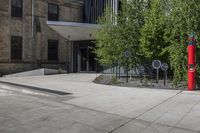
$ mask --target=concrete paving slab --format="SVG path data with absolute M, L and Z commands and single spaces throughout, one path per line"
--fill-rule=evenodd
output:
M 178 124 L 177 127 L 179 127 L 193 130 L 198 131 L 200 131 L 200 125 L 199 127 L 200 123 L 200 104 L 197 105 L 193 108 L 191 110 Z
M 113 133 L 139 133 L 146 129 L 149 125 L 150 127 L 150 123 L 148 122 L 137 120 L 133 120 L 135 121 L 132 121 L 120 128 L 114 131 Z
M 140 120 L 134 120 L 129 123 L 113 132 L 114 133 L 197 133 L 197 131 L 189 130 L 181 128 L 174 127 L 162 124 L 149 122 Z
M 60 118 L 56 116 L 55 115 L 55 114 L 50 115 L 52 116 L 48 115 L 45 115 L 33 120 L 25 124 L 23 124 L 24 129 L 25 129 L 34 133 L 55 133 L 64 128 L 69 127 L 74 123 L 75 123 L 75 121 L 68 119 L 64 118 Z
M 179 123 L 179 121 L 183 119 L 184 116 L 188 114 L 193 107 L 200 101 L 200 97 L 197 95 L 190 95 L 184 94 L 180 94 L 174 97 L 162 104 L 156 107 L 150 111 L 144 114 L 137 119 L 139 119 L 143 120 L 148 121 L 165 124 L 172 126 L 174 126 Z
M 194 133 L 200 131 L 199 125 L 200 121 L 200 98 L 198 93 L 188 93 L 175 90 L 163 90 L 143 88 L 133 88 L 110 86 L 100 85 L 90 82 L 94 75 L 83 78 L 88 74 L 79 76 L 77 75 L 68 76 L 70 75 L 62 75 L 38 77 L 29 77 L 25 79 L 22 78 L 4 79 L 9 81 L 37 86 L 73 93 L 73 97 L 63 96 L 44 95 L 37 93 L 32 94 L 21 91 L 15 91 L 16 88 L 8 88 L 0 89 L 0 123 L 4 122 L 4 125 L 0 125 L 0 132 L 31 133 L 42 133 L 46 132 L 51 133 L 67 133 L 107 133 L 113 131 L 113 133 L 169 133 L 183 132 Z
M 72 124 L 68 127 L 57 132 L 60 133 L 107 133 L 107 132 L 95 129 L 95 128 L 90 127 L 86 125 L 75 122 L 75 123 Z
M 7 96 L 6 98 L 0 97 L 6 104 L 0 104 L 0 107 L 5 110 L 5 111 L 0 114 L 0 120 L 3 124 L 0 127 L 0 131 L 5 132 L 17 132 L 21 133 L 25 132 L 42 133 L 46 132 L 50 133 L 71 131 L 68 133 L 75 132 L 97 132 L 101 133 L 108 132 L 112 130 L 129 121 L 130 119 L 120 116 L 97 111 L 79 107 L 63 103 L 56 104 L 56 101 L 48 101 L 36 97 L 23 95 L 14 94 L 14 97 Z
M 99 75 L 97 74 L 62 74 L 64 75 L 59 75 L 43 76 L 39 76 L 21 77 L 6 77 L 0 78 L 0 81 L 13 83 L 16 84 L 20 84 L 26 86 L 31 86 L 46 89 L 44 88 L 51 90 L 60 91 L 68 93 L 73 93 L 75 97 L 76 96 L 78 96 L 87 95 L 96 92 L 101 92 L 101 91 L 97 89 L 93 89 L 98 85 L 91 84 L 93 80 Z M 88 84 L 89 82 L 90 84 Z
M 171 130 L 170 133 L 198 133 L 200 132 L 189 130 L 183 129 L 175 128 Z
M 106 113 L 97 111 L 82 109 L 77 109 L 77 108 L 70 114 L 71 115 L 66 117 L 65 115 L 63 112 L 61 115 L 62 118 L 63 116 L 67 118 L 67 119 L 71 119 L 78 122 L 83 123 L 87 125 L 95 128 L 98 129 L 109 132 L 123 124 L 131 120 L 125 117 L 120 116 Z M 68 115 L 67 113 L 66 115 Z
M 173 128 L 171 127 L 159 124 L 152 123 L 140 120 L 135 120 L 131 122 L 122 127 L 112 133 L 169 133 L 169 131 Z
M 160 118 L 155 121 L 156 123 L 167 124 L 165 125 L 175 126 L 186 114 L 187 116 L 187 114 L 191 109 L 193 106 L 194 105 L 182 104 L 178 104 L 177 106 L 168 110 L 168 112 L 164 113 Z
M 200 95 L 200 90 L 197 90 L 193 91 L 182 91 L 182 94 L 195 95 Z
M 105 111 L 105 112 L 119 115 L 131 118 L 135 118 L 144 113 L 155 106 L 163 102 L 169 98 L 174 96 L 180 91 L 171 92 L 165 91 L 167 92 L 160 92 L 157 90 L 151 90 L 135 89 L 125 88 L 121 89 L 116 87 L 116 90 L 105 91 L 104 93 L 89 95 L 78 98 L 72 99 L 65 102 L 72 104 L 89 108 L 96 110 Z
M 166 102 L 165 102 L 156 107 L 142 115 L 137 118 L 137 119 L 141 119 L 141 120 L 153 122 L 159 118 L 165 114 L 163 113 L 165 113 L 171 108 L 175 107 L 177 104 L 176 102 L 168 101 Z

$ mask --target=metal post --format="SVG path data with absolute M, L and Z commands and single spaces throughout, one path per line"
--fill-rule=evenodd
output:
M 119 67 L 119 80 L 120 78 L 120 71 L 121 73 L 120 68 L 120 64 Z
M 127 58 L 127 62 L 126 66 L 127 70 L 126 81 L 128 84 L 128 60 Z
M 159 70 L 157 69 L 156 68 L 157 72 L 156 82 L 157 84 L 159 79 L 158 78 Z
M 166 72 L 165 70 L 164 79 L 164 87 L 166 84 Z
M 117 73 L 117 69 L 118 67 L 117 62 L 115 67 L 116 69 L 115 68 L 116 72 L 116 80 L 118 75 Z
M 68 75 L 70 73 L 71 59 L 71 41 L 69 41 L 68 46 Z
M 35 7 L 34 2 L 35 4 L 34 0 L 32 0 L 32 38 L 34 35 L 34 5 Z

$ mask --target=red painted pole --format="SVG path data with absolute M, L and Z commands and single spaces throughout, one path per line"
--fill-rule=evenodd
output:
M 196 83 L 195 78 L 196 70 L 196 66 L 195 59 L 196 61 L 195 57 L 196 59 L 195 54 L 196 49 L 195 42 L 195 38 L 193 34 L 191 34 L 188 39 L 189 43 L 188 44 L 188 89 L 189 91 L 193 91 L 195 89 Z

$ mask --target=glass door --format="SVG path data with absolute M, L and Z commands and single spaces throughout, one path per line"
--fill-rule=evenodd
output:
M 81 71 L 87 71 L 88 57 L 88 52 L 87 48 L 81 48 L 80 50 L 80 54 L 81 58 L 80 57 L 81 60 L 81 64 L 80 62 L 81 66 Z
M 96 71 L 96 59 L 95 61 L 96 56 L 93 52 L 91 48 L 88 48 L 89 58 L 89 71 L 94 72 Z

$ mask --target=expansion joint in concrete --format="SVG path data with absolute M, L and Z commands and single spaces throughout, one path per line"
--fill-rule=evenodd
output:
M 150 111 L 164 103 L 175 97 L 181 93 L 182 93 L 182 91 L 178 91 L 180 92 L 176 93 L 176 95 L 170 97 L 158 104 L 149 109 L 143 113 L 139 115 L 134 118 L 133 118 L 127 122 L 123 124 L 109 132 L 107 133 L 112 133 L 122 127 L 135 120 L 146 113 Z

